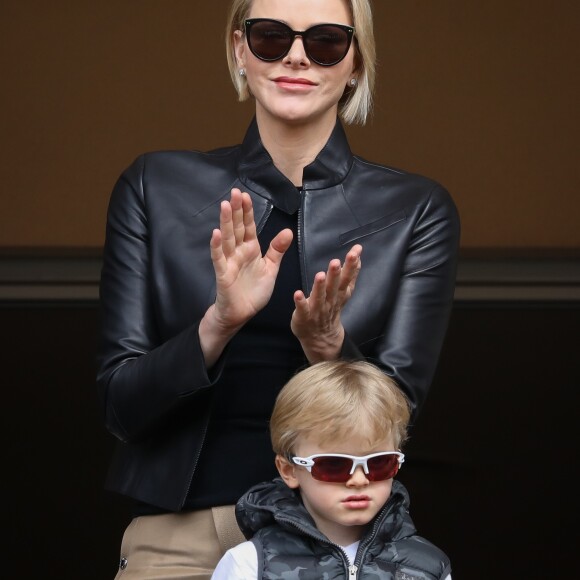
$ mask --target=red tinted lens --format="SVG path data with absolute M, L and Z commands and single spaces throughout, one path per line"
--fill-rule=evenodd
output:
M 393 454 L 374 457 L 368 460 L 367 464 L 369 472 L 367 476 L 370 481 L 381 481 L 390 479 L 396 475 L 399 467 L 398 456 Z
M 343 457 L 318 457 L 313 458 L 314 464 L 311 469 L 311 474 L 314 479 L 325 482 L 330 482 L 343 483 L 350 479 L 353 462 L 351 459 Z M 398 456 L 393 454 L 387 454 L 368 459 L 367 464 L 369 472 L 366 476 L 370 481 L 382 481 L 393 478 L 397 473 L 399 468 Z
M 326 482 L 346 482 L 350 477 L 350 471 L 352 467 L 352 459 L 341 457 L 318 457 L 313 459 L 314 463 L 311 469 L 311 474 L 314 479 Z

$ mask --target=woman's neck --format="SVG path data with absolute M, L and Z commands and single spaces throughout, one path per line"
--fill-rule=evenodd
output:
M 303 169 L 313 161 L 328 141 L 336 122 L 336 116 L 328 117 L 317 123 L 310 122 L 305 124 L 295 125 L 275 120 L 265 115 L 260 115 L 258 111 L 256 117 L 262 143 L 270 155 L 277 169 L 282 173 L 296 186 L 302 186 Z

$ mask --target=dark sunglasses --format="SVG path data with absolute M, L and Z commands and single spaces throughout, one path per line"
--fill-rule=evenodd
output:
M 346 57 L 354 34 L 354 27 L 338 24 L 317 24 L 303 31 L 294 31 L 286 24 L 277 20 L 263 18 L 245 19 L 245 32 L 249 48 L 256 57 L 264 61 L 273 62 L 281 59 L 288 54 L 297 36 L 301 37 L 306 55 L 312 61 L 322 66 L 334 66 Z
M 317 454 L 304 458 L 294 456 L 290 457 L 295 464 L 305 467 L 310 473 L 314 479 L 325 482 L 342 483 L 348 481 L 355 471 L 358 465 L 362 466 L 368 481 L 381 481 L 389 479 L 395 476 L 404 460 L 404 454 L 400 452 L 381 452 L 363 456 L 354 456 L 343 454 Z

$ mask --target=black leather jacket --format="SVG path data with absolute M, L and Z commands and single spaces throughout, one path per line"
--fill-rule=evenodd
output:
M 202 447 L 209 414 L 211 393 L 227 360 L 227 349 L 211 371 L 206 370 L 198 336 L 198 323 L 215 298 L 215 279 L 208 245 L 212 231 L 219 223 L 220 202 L 229 197 L 232 186 L 250 192 L 259 232 L 274 206 L 291 214 L 298 209 L 298 243 L 303 289 L 308 296 L 316 272 L 325 271 L 331 258 L 342 259 L 355 242 L 363 245 L 362 266 L 353 296 L 343 310 L 342 321 L 347 334 L 342 352 L 344 358 L 366 358 L 379 365 L 400 384 L 417 412 L 426 395 L 435 370 L 452 306 L 459 238 L 459 220 L 454 203 L 443 187 L 426 178 L 374 164 L 352 155 L 339 121 L 325 147 L 303 173 L 303 194 L 277 170 L 262 144 L 254 119 L 241 145 L 209 152 L 173 151 L 150 153 L 140 157 L 120 176 L 110 199 L 101 283 L 102 330 L 97 381 L 107 429 L 121 441 L 109 475 L 108 488 L 169 510 L 181 509 Z

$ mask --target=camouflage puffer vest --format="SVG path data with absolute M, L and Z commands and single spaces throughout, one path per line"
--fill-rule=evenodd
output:
M 288 488 L 280 478 L 266 482 L 253 487 L 241 498 L 236 507 L 236 515 L 240 526 L 246 537 L 251 539 L 257 548 L 259 579 L 271 580 L 444 580 L 451 570 L 449 558 L 438 548 L 418 535 L 408 512 L 409 499 L 407 491 L 400 482 L 394 481 L 392 493 L 386 505 L 371 523 L 365 536 L 361 539 L 354 563 L 350 567 L 344 551 L 318 531 L 312 518 L 302 504 L 299 494 Z

